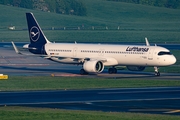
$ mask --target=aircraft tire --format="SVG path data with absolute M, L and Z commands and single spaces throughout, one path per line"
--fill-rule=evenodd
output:
M 115 74 L 117 73 L 117 69 L 115 68 L 109 68 L 108 71 L 109 75 L 110 74 L 116 73 Z
M 117 69 L 115 68 L 113 68 L 113 73 L 117 74 L 115 73 L 117 73 Z
M 109 74 L 112 74 L 113 72 L 113 68 L 109 68 L 108 71 Z
M 83 69 L 81 69 L 80 72 L 81 75 L 87 75 L 88 73 Z
M 155 76 L 160 76 L 160 72 L 155 72 Z

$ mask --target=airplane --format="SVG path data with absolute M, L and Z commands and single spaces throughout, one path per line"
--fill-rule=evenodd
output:
M 80 74 L 85 75 L 90 73 L 97 74 L 103 71 L 105 66 L 109 66 L 108 73 L 111 74 L 116 74 L 117 72 L 116 66 L 126 66 L 128 70 L 135 71 L 143 71 L 147 67 L 154 67 L 155 73 L 156 76 L 160 76 L 160 72 L 159 72 L 158 68 L 162 66 L 169 66 L 175 64 L 176 60 L 175 56 L 167 49 L 156 45 L 151 47 L 146 37 L 145 40 L 147 45 L 120 45 L 98 44 L 94 44 L 76 43 L 78 42 L 72 43 L 53 43 L 48 40 L 44 34 L 42 30 L 34 16 L 33 13 L 26 13 L 26 16 L 29 34 L 30 43 L 23 46 L 25 48 L 29 50 L 29 51 L 37 56 L 40 56 L 59 63 L 71 64 L 82 65 L 82 69 L 80 70 Z M 12 44 L 16 53 L 24 55 L 29 55 L 23 53 L 19 51 L 13 41 Z

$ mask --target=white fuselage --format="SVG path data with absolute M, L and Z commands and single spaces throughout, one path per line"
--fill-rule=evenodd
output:
M 112 67 L 108 69 L 108 73 L 112 74 L 113 73 L 117 73 L 117 69 L 114 67 L 119 65 L 126 66 L 128 70 L 136 70 L 140 71 L 144 70 L 146 66 L 153 66 L 155 70 L 155 75 L 160 76 L 158 69 L 159 66 L 168 66 L 173 64 L 176 62 L 176 58 L 172 55 L 168 49 L 162 47 L 156 46 L 150 46 L 149 42 L 148 42 L 147 38 L 145 38 L 146 42 L 146 46 L 134 45 L 119 45 L 97 44 L 93 44 L 61 43 L 52 43 L 47 39 L 35 18 L 33 14 L 34 13 L 26 13 L 26 17 L 27 21 L 29 34 L 30 44 L 29 44 L 22 46 L 27 49 L 32 53 L 52 60 L 58 62 L 69 64 L 81 64 L 83 65 L 81 71 L 80 69 L 80 74 L 84 75 L 90 73 L 100 73 L 104 70 L 104 66 L 110 66 Z M 17 54 L 24 54 L 19 51 L 18 50 L 14 43 L 12 41 L 12 44 Z
M 58 62 L 74 64 L 83 63 L 84 60 L 87 59 L 103 61 L 104 66 L 114 66 L 118 65 L 135 66 L 166 66 L 174 64 L 176 62 L 176 58 L 171 54 L 168 53 L 170 53 L 168 49 L 162 47 L 156 46 L 148 46 L 128 45 L 121 45 L 91 44 L 79 44 L 73 43 L 75 44 L 65 43 L 49 43 L 45 44 L 45 50 L 48 55 L 51 56 L 51 59 Z M 162 54 L 158 53 L 162 52 Z

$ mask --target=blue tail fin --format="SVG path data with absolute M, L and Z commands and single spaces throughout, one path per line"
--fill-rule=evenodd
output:
M 26 13 L 26 17 L 28 26 L 29 35 L 30 41 L 29 48 L 33 48 L 31 49 L 29 49 L 29 51 L 35 54 L 43 54 L 45 53 L 44 46 L 46 43 L 50 43 L 47 39 L 43 32 L 38 24 L 38 23 L 35 18 L 33 14 L 34 13 Z

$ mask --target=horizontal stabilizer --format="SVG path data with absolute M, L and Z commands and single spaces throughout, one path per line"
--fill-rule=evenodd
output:
M 37 50 L 37 48 L 33 47 L 29 47 L 29 44 L 26 44 L 22 47 L 25 49 L 33 50 Z
M 19 54 L 29 56 L 35 56 L 42 57 L 46 57 L 50 58 L 50 56 L 38 54 L 28 54 L 20 52 L 16 46 L 13 41 L 11 42 L 16 53 Z M 25 48 L 28 49 L 30 48 Z M 33 47 L 33 49 L 34 49 L 34 48 Z

